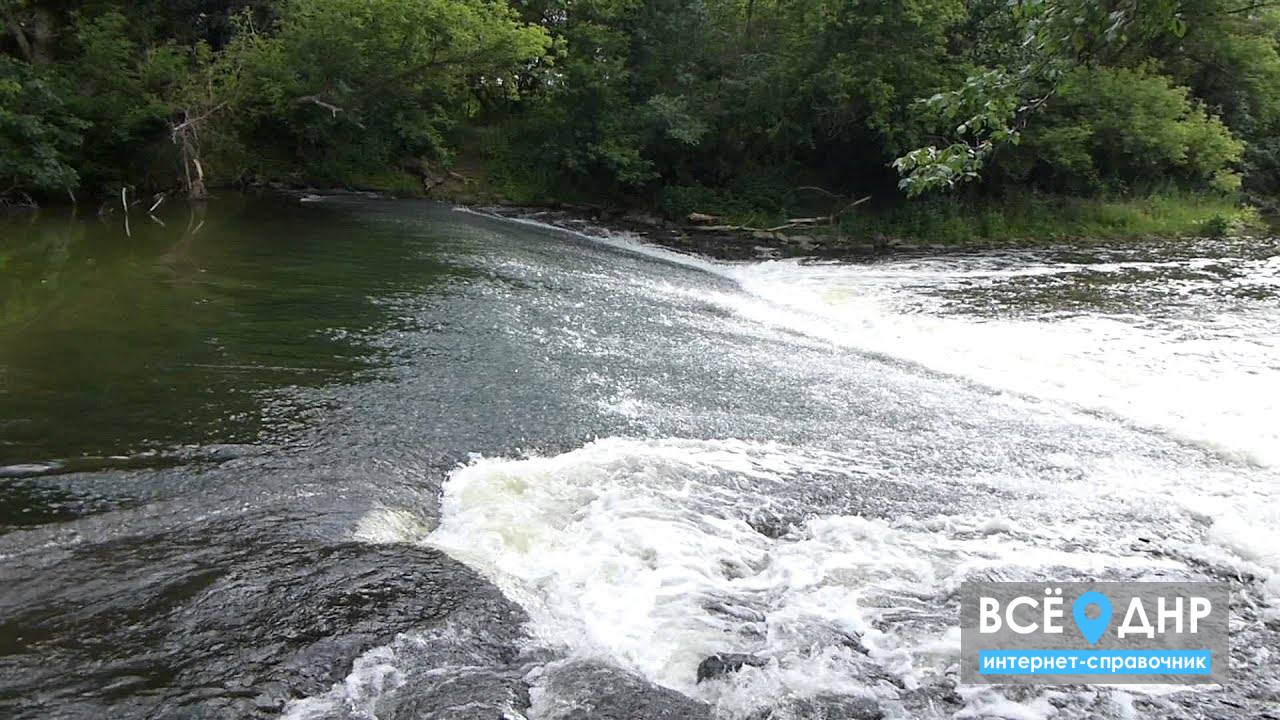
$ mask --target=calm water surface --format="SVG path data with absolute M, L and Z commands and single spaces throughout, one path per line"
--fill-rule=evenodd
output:
M 1280 706 L 1280 292 L 1280 246 L 1268 240 L 888 258 L 868 263 L 716 263 L 670 253 L 619 235 L 584 237 L 425 203 L 350 197 L 293 199 L 225 196 L 201 208 L 171 207 L 154 219 L 76 218 L 51 213 L 0 219 L 0 715 L 24 718 L 649 718 L 1258 717 Z M 1088 579 L 1227 579 L 1235 583 L 1232 685 L 1177 693 L 1162 688 L 972 688 L 955 685 L 957 588 L 963 579 Z M 761 666 L 698 683 L 698 663 L 718 652 L 752 653 Z

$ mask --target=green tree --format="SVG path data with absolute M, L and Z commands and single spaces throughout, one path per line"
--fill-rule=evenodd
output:
M 1243 162 L 1245 188 L 1256 197 L 1274 197 L 1280 190 L 1280 105 L 1280 8 L 1273 3 L 1225 2 L 1221 0 L 1185 0 L 1182 10 L 1187 19 L 1187 31 L 1183 37 L 1165 38 L 1151 49 L 1151 56 L 1159 60 L 1161 69 L 1220 114 L 1223 120 L 1246 144 Z
M 130 18 L 113 8 L 99 15 L 74 14 L 64 49 L 70 60 L 58 66 L 72 92 L 67 102 L 76 115 L 86 123 L 85 138 L 74 161 L 83 182 L 89 189 L 101 191 L 123 185 L 144 183 L 157 162 L 157 154 L 166 151 L 165 135 L 173 108 L 166 98 L 187 71 L 185 54 L 181 49 L 166 43 L 147 46 L 131 36 Z M 167 185 L 174 175 L 168 176 L 159 182 Z
M 1044 188 L 1081 193 L 1173 183 L 1186 187 L 1231 189 L 1239 179 L 1230 171 L 1241 159 L 1243 146 L 1217 117 L 1209 114 L 1204 106 L 1190 97 L 1188 88 L 1175 86 L 1169 78 L 1141 69 L 1082 67 L 1064 77 L 1052 102 L 1038 122 L 1026 129 L 1021 144 L 996 159 L 997 167 L 1018 183 L 1032 181 Z
M 79 186 L 79 175 L 71 163 L 71 156 L 81 144 L 86 124 L 72 114 L 63 99 L 68 93 L 66 88 L 59 87 L 57 77 L 49 77 L 22 61 L 0 56 L 0 200 L 19 192 L 57 192 L 72 191 Z
M 1009 20 L 1022 40 L 1016 49 L 994 54 L 999 66 L 978 69 L 957 89 L 933 95 L 918 105 L 944 138 L 942 143 L 932 143 L 906 153 L 893 163 L 901 176 L 900 186 L 909 196 L 950 189 L 979 177 L 995 150 L 1004 145 L 1017 143 L 1022 129 L 1056 92 L 1062 79 L 1081 65 L 1123 65 L 1144 60 L 1146 47 L 1159 38 L 1184 35 L 1187 28 L 1178 0 L 1030 0 L 1009 5 Z M 989 12 L 989 5 L 979 4 L 982 12 Z
M 450 153 L 445 133 L 457 122 L 475 114 L 486 96 L 508 96 L 516 91 L 518 73 L 545 53 L 549 40 L 541 29 L 520 23 L 506 3 L 486 0 L 297 0 L 282 5 L 280 27 L 270 34 L 248 32 L 234 41 L 229 49 L 247 82 L 239 109 L 250 137 L 267 145 L 286 147 L 292 161 L 301 163 L 323 180 L 339 180 L 347 173 L 385 168 L 419 156 L 442 159 Z

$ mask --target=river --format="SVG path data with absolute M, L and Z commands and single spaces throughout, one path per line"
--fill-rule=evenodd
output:
M 57 213 L 0 219 L 0 715 L 18 718 L 662 718 L 1228 718 L 1280 716 L 1280 241 L 1252 239 L 887 256 L 862 262 L 720 262 L 683 255 L 603 230 L 582 235 L 430 203 L 347 196 L 276 199 L 228 195 L 201 208 L 164 207 L 155 218 L 79 218 Z M 991 687 L 958 685 L 958 587 L 963 580 L 1212 579 L 1232 581 L 1232 683 L 1222 686 Z M 698 664 L 715 653 L 751 653 L 753 665 L 699 683 Z

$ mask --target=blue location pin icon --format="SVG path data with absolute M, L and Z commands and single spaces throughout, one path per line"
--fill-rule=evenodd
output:
M 1096 645 L 1108 628 L 1113 611 L 1111 603 L 1105 595 L 1095 591 L 1088 591 L 1079 596 L 1072 606 L 1072 615 L 1077 626 L 1085 640 L 1091 645 Z M 1089 618 L 1085 611 L 1092 606 L 1096 606 L 1097 610 L 1096 618 Z

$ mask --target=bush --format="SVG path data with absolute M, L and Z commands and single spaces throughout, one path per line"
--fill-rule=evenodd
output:
M 673 220 L 683 221 L 693 212 L 705 213 L 720 217 L 733 224 L 752 226 L 770 226 L 776 224 L 782 215 L 782 208 L 774 194 L 756 195 L 754 203 L 751 196 L 738 195 L 729 190 L 715 189 L 699 185 L 685 186 L 670 186 L 662 189 L 658 206 L 663 215 Z
M 1026 131 L 1021 145 L 1009 151 L 999 166 L 1015 182 L 1032 181 L 1044 189 L 1084 193 L 1125 189 L 1151 189 L 1150 183 L 1170 181 L 1179 186 L 1194 189 L 1218 189 L 1234 177 L 1230 171 L 1241 161 L 1243 146 L 1219 119 L 1189 97 L 1188 90 L 1144 69 L 1080 67 L 1064 80 L 1050 110 Z
M 1220 214 L 1216 214 L 1202 222 L 1200 230 L 1201 234 L 1207 237 L 1218 238 L 1226 236 L 1230 229 L 1231 221 L 1226 217 Z
M 69 155 L 83 142 L 82 133 L 87 124 L 72 115 L 62 99 L 67 93 L 67 89 L 58 87 L 56 78 L 46 77 L 25 63 L 0 55 L 0 194 L 15 190 L 43 191 L 47 192 L 73 190 L 79 185 L 79 174 L 69 163 Z
M 95 16 L 78 16 L 74 31 L 75 61 L 62 68 L 67 84 L 75 88 L 68 104 L 88 125 L 83 146 L 75 159 L 84 183 L 93 191 L 106 191 L 140 181 L 154 165 L 157 153 L 168 149 L 168 121 L 173 109 L 166 98 L 186 72 L 184 53 L 171 46 L 144 49 L 129 36 L 129 20 L 120 12 L 113 10 Z
M 975 242 L 1050 242 L 1062 239 L 1109 239 L 1153 236 L 1226 235 L 1234 226 L 1256 224 L 1256 212 L 1239 207 L 1233 196 L 1182 192 L 1123 198 L 1092 198 L 1017 192 L 998 198 L 935 196 L 903 204 L 847 215 L 841 227 L 847 235 L 863 239 L 881 235 L 935 243 L 960 244 Z

